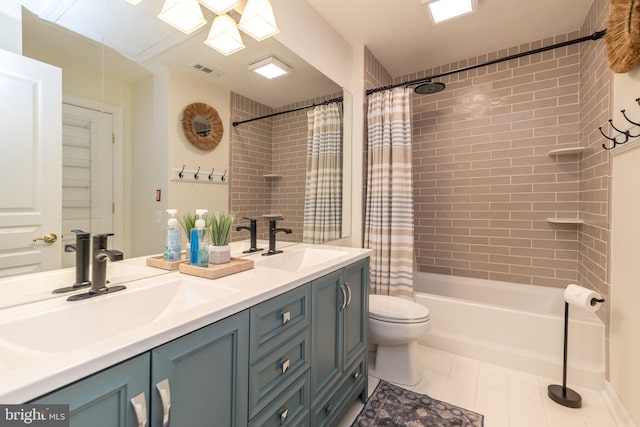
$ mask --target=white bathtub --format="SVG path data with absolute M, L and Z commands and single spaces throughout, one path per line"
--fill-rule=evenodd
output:
M 564 313 L 563 289 L 535 286 L 418 272 L 413 274 L 416 301 L 430 310 L 432 326 L 430 334 L 420 341 L 429 347 L 467 356 L 490 363 L 527 372 L 557 380 L 557 384 L 562 384 Z M 594 314 L 571 306 L 570 311 L 567 383 L 599 390 L 604 386 L 605 364 L 605 335 L 603 322 Z

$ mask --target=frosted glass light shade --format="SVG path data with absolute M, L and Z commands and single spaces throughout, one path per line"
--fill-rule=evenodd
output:
M 189 34 L 206 24 L 206 20 L 205 20 L 197 0 L 165 0 L 162 10 L 158 16 L 158 18 L 186 34 Z
M 204 43 L 206 44 L 224 55 L 229 55 L 240 50 L 245 48 L 235 22 L 229 15 L 224 14 L 216 17 L 214 20 L 208 36 Z
M 291 68 L 277 59 L 273 57 L 268 57 L 264 59 L 249 65 L 249 69 L 269 79 L 272 79 L 286 74 L 290 72 Z
M 271 5 L 270 0 L 248 0 L 238 25 L 240 29 L 255 39 L 259 41 L 263 40 L 278 33 L 279 32 Z
M 143 0 L 125 0 L 128 2 L 133 5 L 136 5 L 142 1 Z
M 200 0 L 200 3 L 218 15 L 221 15 L 227 12 L 240 5 L 240 0 Z
M 438 0 L 434 1 L 430 0 L 422 0 L 423 4 L 428 2 L 429 10 L 435 24 L 452 18 L 470 13 L 474 11 L 475 4 L 476 0 Z

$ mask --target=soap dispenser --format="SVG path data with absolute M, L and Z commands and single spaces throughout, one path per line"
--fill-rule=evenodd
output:
M 170 217 L 168 220 L 167 226 L 166 243 L 163 249 L 163 260 L 171 262 L 181 260 L 181 230 L 178 221 L 175 217 L 177 213 L 177 209 L 167 209 L 166 211 Z
M 203 217 L 208 211 L 204 209 L 196 209 L 196 215 L 198 218 L 195 222 L 195 228 L 191 229 L 190 250 L 190 261 L 191 265 L 195 265 L 201 267 L 208 267 L 208 254 L 209 240 L 207 232 L 205 219 Z

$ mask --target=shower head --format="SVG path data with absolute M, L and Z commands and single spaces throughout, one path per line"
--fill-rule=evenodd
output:
M 445 89 L 445 84 L 440 82 L 434 82 L 428 81 L 415 87 L 414 92 L 417 94 L 433 94 L 441 91 Z

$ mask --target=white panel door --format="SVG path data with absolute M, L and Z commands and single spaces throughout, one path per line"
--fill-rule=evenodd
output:
M 0 186 L 0 277 L 31 272 L 60 268 L 61 234 L 61 123 L 62 87 L 61 69 L 0 49 L 0 172 L 3 182 Z M 58 236 L 57 242 L 49 243 L 36 239 L 50 233 Z
M 112 142 L 113 128 L 113 118 L 112 114 L 64 103 L 63 108 L 62 153 L 62 219 L 63 243 L 70 244 L 75 242 L 75 234 L 69 230 L 78 229 L 94 234 L 114 232 L 113 195 L 113 146 Z M 62 267 L 70 267 L 75 265 L 75 252 L 62 252 Z
M 640 350 L 639 332 L 640 328 L 640 312 L 637 307 L 640 302 L 640 263 L 638 259 L 640 235 L 640 142 L 628 147 L 624 147 L 614 154 L 613 162 L 611 240 L 611 286 L 610 309 L 610 381 L 635 423 L 640 425 Z

